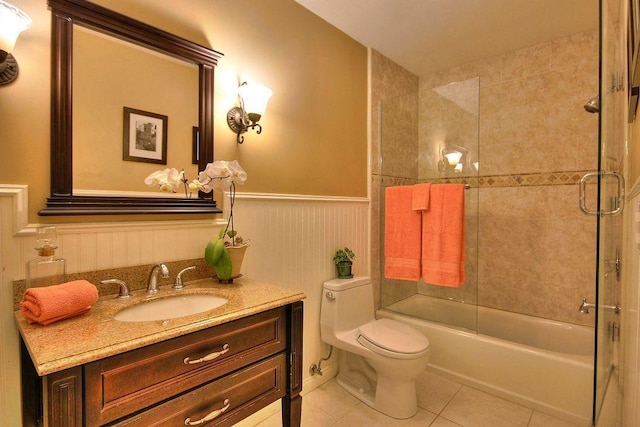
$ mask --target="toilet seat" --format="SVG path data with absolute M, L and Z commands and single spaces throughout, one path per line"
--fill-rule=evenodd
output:
M 359 327 L 357 333 L 357 340 L 363 346 L 376 353 L 393 358 L 402 359 L 411 359 L 420 357 L 427 353 L 429 349 L 429 342 L 427 338 L 418 331 L 412 327 L 403 323 L 390 319 L 384 318 L 369 322 Z

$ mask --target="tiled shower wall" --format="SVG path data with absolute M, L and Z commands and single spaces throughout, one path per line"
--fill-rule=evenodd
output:
M 596 223 L 594 218 L 582 214 L 578 206 L 578 181 L 585 172 L 597 170 L 598 116 L 584 112 L 583 106 L 587 100 L 598 93 L 598 32 L 594 31 L 574 35 L 419 78 L 420 98 L 425 91 L 451 83 L 479 77 L 479 175 L 474 179 L 466 179 L 472 187 L 467 196 L 467 204 L 477 204 L 477 291 L 460 290 L 466 302 L 475 294 L 480 305 L 568 322 L 591 325 L 594 319 L 576 311 L 582 299 L 594 300 L 595 278 Z M 393 162 L 406 166 L 401 173 L 399 168 L 384 169 L 384 174 L 374 168 L 372 195 L 378 195 L 380 185 L 410 184 L 421 179 L 433 179 L 428 171 L 437 171 L 437 166 L 428 154 L 428 127 L 420 126 L 412 136 L 405 135 L 408 115 L 394 126 L 392 117 L 385 117 L 386 107 L 382 102 L 382 120 L 374 112 L 373 125 L 378 118 L 384 125 L 404 129 L 396 133 L 385 131 L 382 160 L 386 165 Z M 416 292 L 454 298 L 449 290 L 425 284 L 395 281 L 381 290 L 381 304 L 385 305 Z M 398 75 L 398 86 L 411 93 L 406 70 L 394 69 L 380 53 L 372 52 L 372 81 L 391 81 Z M 381 239 L 374 205 L 372 266 L 379 265 L 375 245 Z M 419 121 L 423 123 L 438 112 L 430 108 L 428 103 L 419 103 Z M 406 96 L 402 110 L 410 111 L 415 102 L 414 97 Z M 391 151 L 400 159 L 390 160 L 385 156 Z M 385 99 L 387 94 L 377 93 L 372 99 Z M 373 136 L 374 146 L 380 142 Z

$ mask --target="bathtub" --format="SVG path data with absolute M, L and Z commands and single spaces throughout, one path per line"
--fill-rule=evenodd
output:
M 377 311 L 378 317 L 392 318 L 412 325 L 425 334 L 430 342 L 431 352 L 428 370 L 442 376 L 579 425 L 591 425 L 594 351 L 594 329 L 560 322 L 419 295 L 415 295 Z

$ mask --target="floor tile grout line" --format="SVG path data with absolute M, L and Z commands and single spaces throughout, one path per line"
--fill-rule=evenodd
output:
M 453 400 L 460 392 L 464 386 L 463 384 L 452 381 L 453 382 L 459 386 L 455 393 L 453 393 L 446 403 L 439 412 L 437 416 L 441 416 L 441 415 Z

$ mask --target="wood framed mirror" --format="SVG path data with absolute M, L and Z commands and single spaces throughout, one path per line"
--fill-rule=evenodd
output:
M 189 157 L 189 164 L 198 163 L 192 167 L 196 173 L 213 160 L 213 95 L 214 68 L 222 54 L 172 34 L 84 0 L 47 0 L 52 14 L 52 83 L 51 126 L 51 192 L 46 208 L 40 211 L 40 215 L 152 214 L 195 213 L 220 213 L 212 194 L 200 193 L 191 197 L 156 197 L 148 195 L 139 196 L 126 191 L 111 193 L 103 191 L 96 195 L 76 194 L 74 183 L 74 145 L 79 143 L 74 138 L 74 114 L 79 116 L 83 109 L 74 104 L 74 64 L 79 62 L 74 51 L 74 31 L 80 29 L 95 33 L 98 37 L 111 38 L 139 50 L 148 51 L 157 56 L 165 56 L 175 63 L 193 68 L 194 92 L 193 96 L 180 101 L 192 108 L 197 121 L 187 126 L 180 126 L 180 137 L 168 140 L 167 144 L 172 145 Z M 102 156 L 98 147 L 107 143 L 122 151 L 122 141 L 100 141 L 103 132 L 96 132 L 90 149 L 95 157 Z M 118 120 L 108 121 L 109 132 L 116 130 L 119 135 L 123 136 L 122 110 L 139 107 L 136 105 L 120 105 Z M 156 170 L 171 167 L 179 169 L 185 165 L 175 164 L 169 159 L 164 165 L 154 165 Z M 144 163 L 129 163 L 126 167 L 132 170 Z M 164 80 L 163 85 L 157 85 L 157 91 L 161 92 L 163 86 L 173 84 Z M 136 85 L 122 81 L 121 88 L 134 87 Z M 141 181 L 138 177 L 131 186 L 139 186 Z M 168 115 L 169 127 L 171 133 L 172 116 Z M 146 73 L 154 73 L 154 68 L 145 68 Z M 118 166 L 117 161 L 106 168 Z M 102 82 L 98 80 L 94 83 L 98 86 Z M 79 86 L 76 92 L 83 92 Z

